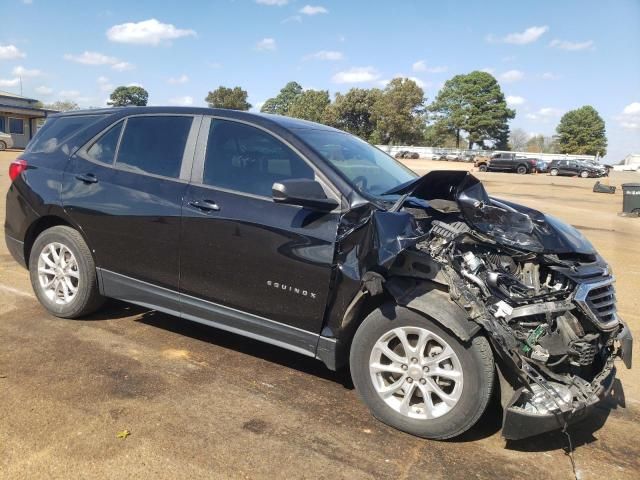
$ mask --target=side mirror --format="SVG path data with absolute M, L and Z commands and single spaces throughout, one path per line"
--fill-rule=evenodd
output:
M 314 180 L 306 179 L 289 179 L 274 183 L 272 187 L 272 197 L 274 202 L 301 206 L 320 211 L 331 211 L 339 205 L 337 201 L 327 197 L 320 183 Z

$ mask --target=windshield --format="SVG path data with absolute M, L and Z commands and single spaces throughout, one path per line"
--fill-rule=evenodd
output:
M 338 171 L 352 186 L 365 195 L 379 196 L 385 192 L 417 178 L 416 174 L 385 153 L 355 136 L 345 133 L 321 130 L 306 129 L 295 132 L 330 165 Z

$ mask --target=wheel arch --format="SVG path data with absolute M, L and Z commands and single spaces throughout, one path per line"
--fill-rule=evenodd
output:
M 89 245 L 83 231 L 68 218 L 64 216 L 54 213 L 41 216 L 30 225 L 26 232 L 24 242 L 24 257 L 26 263 L 28 266 L 32 247 L 35 241 L 42 232 L 50 228 L 57 226 L 67 226 L 79 232 L 85 241 Z M 95 256 L 89 246 L 89 249 L 95 261 Z

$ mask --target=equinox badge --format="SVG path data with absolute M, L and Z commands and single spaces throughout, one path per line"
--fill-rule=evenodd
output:
M 290 292 L 299 295 L 312 298 L 312 299 L 316 299 L 316 293 L 308 291 L 308 290 L 295 287 L 285 284 L 279 282 L 275 282 L 269 279 L 266 283 L 270 287 L 284 291 Z

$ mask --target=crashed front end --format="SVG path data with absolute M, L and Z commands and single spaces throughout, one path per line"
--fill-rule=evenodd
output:
M 386 267 L 381 277 L 397 300 L 403 296 L 402 278 L 418 278 L 431 285 L 466 312 L 469 319 L 483 329 L 492 344 L 498 363 L 504 406 L 503 437 L 516 440 L 563 427 L 577 419 L 584 418 L 611 388 L 615 375 L 614 359 L 619 356 L 630 369 L 632 339 L 628 329 L 617 313 L 613 276 L 610 268 L 578 231 L 554 218 L 531 209 L 489 197 L 480 182 L 467 172 L 440 171 L 431 173 L 390 193 L 399 197 L 385 212 L 374 212 L 372 218 L 376 233 L 377 264 Z

